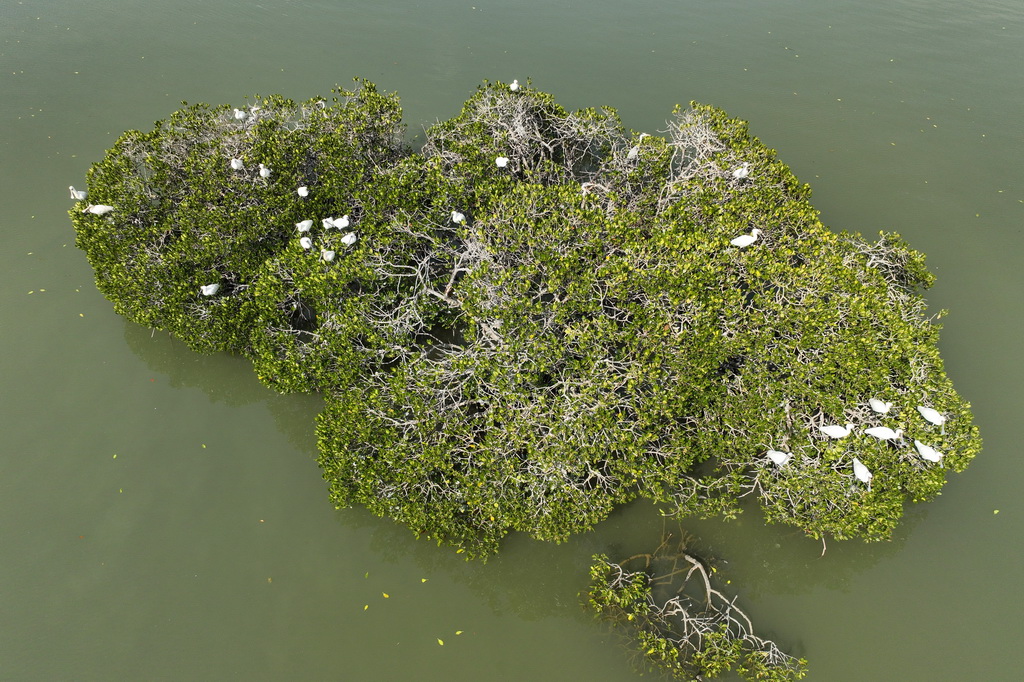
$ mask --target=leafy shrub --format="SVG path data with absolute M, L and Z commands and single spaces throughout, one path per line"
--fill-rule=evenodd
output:
M 825 229 L 809 200 L 811 192 L 738 120 L 701 104 L 675 112 L 664 136 L 626 134 L 613 109 L 567 111 L 539 90 L 484 84 L 456 117 L 431 126 L 418 153 L 404 146 L 398 100 L 362 80 L 329 101 L 258 98 L 243 110 L 189 105 L 147 133 L 128 131 L 89 173 L 89 201 L 114 207 L 97 214 L 80 202 L 71 212 L 78 243 L 94 266 L 98 286 L 121 314 L 148 326 L 168 330 L 199 351 L 229 350 L 250 357 L 261 380 L 278 391 L 324 391 L 328 405 L 318 421 L 320 460 L 335 505 L 361 504 L 475 555 L 487 555 L 513 529 L 555 542 L 595 525 L 617 505 L 640 496 L 670 504 L 675 515 L 737 514 L 742 497 L 759 498 L 767 520 L 795 525 L 813 536 L 889 538 L 907 500 L 924 501 L 939 493 L 947 471 L 962 471 L 981 447 L 968 405 L 954 391 L 937 352 L 938 326 L 919 293 L 933 282 L 920 255 L 893 233 L 871 240 Z M 901 430 L 900 438 L 882 441 L 863 432 L 874 425 Z M 854 424 L 852 434 L 835 440 L 820 430 L 827 425 Z M 942 425 L 925 420 L 918 406 L 941 412 Z M 885 414 L 870 408 L 871 398 L 892 404 Z M 854 473 L 854 457 L 871 473 Z

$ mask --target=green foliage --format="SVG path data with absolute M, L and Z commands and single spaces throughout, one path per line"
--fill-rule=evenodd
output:
M 170 331 L 200 352 L 227 350 L 248 356 L 262 381 L 280 391 L 324 391 L 327 405 L 318 422 L 321 464 L 336 506 L 359 504 L 483 557 L 511 530 L 558 542 L 601 521 L 615 506 L 640 496 L 668 504 L 674 515 L 736 515 L 742 498 L 758 498 L 767 520 L 795 525 L 813 536 L 889 538 L 906 504 L 938 495 L 949 471 L 962 471 L 981 447 L 969 408 L 947 379 L 937 350 L 938 328 L 919 293 L 933 282 L 921 255 L 892 233 L 871 241 L 826 230 L 809 200 L 811 191 L 736 119 L 703 104 L 676 110 L 665 136 L 628 134 L 612 109 L 567 111 L 547 93 L 484 83 L 457 116 L 431 126 L 418 153 L 404 147 L 398 99 L 363 81 L 329 101 L 258 98 L 238 114 L 229 107 L 187 106 L 147 133 L 128 131 L 89 173 L 89 201 L 114 207 L 100 216 L 79 202 L 71 212 L 78 241 L 95 269 L 99 289 L 131 320 Z M 863 430 L 884 425 L 904 432 L 898 441 L 880 441 Z M 820 426 L 854 423 L 852 435 L 833 441 Z M 940 462 L 926 461 L 914 448 L 915 439 L 943 453 Z M 933 407 L 947 418 L 941 427 L 924 420 L 917 406 Z M 870 484 L 854 477 L 854 456 L 872 472 Z M 757 228 L 760 236 L 746 247 L 730 241 Z M 792 455 L 780 466 L 765 456 L 769 448 Z M 893 403 L 885 415 L 869 408 L 871 398 Z

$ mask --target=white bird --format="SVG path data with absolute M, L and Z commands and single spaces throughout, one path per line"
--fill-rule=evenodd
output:
M 300 244 L 302 248 L 307 250 L 312 247 L 312 240 L 308 237 L 301 237 L 300 240 Z
M 307 187 L 305 186 L 302 186 L 298 187 L 297 192 L 298 196 L 302 197 L 306 197 L 309 195 L 309 191 Z
M 235 119 L 239 120 L 243 120 L 248 117 L 246 112 L 235 108 L 233 111 Z
M 888 427 L 872 427 L 864 430 L 865 433 L 883 441 L 894 440 L 900 439 L 903 433 L 902 429 L 898 429 L 894 431 Z
M 870 398 L 868 402 L 871 408 L 874 412 L 884 414 L 889 412 L 893 404 L 892 402 L 884 402 L 875 398 Z
M 357 237 L 354 232 L 349 232 L 342 237 L 341 241 L 344 245 L 349 246 L 353 245 L 357 241 Z
M 333 219 L 333 226 L 340 230 L 349 226 L 350 224 L 349 215 L 347 214 L 339 218 Z
M 932 424 L 942 426 L 946 420 L 948 418 L 932 408 L 923 406 L 917 406 L 917 409 L 923 418 Z
M 213 284 L 203 285 L 200 287 L 202 295 L 207 296 L 212 296 L 216 294 L 219 290 L 221 285 L 218 283 L 211 283 Z
M 626 158 L 631 161 L 636 159 L 638 156 L 641 144 L 643 139 L 649 135 L 645 133 L 641 133 L 638 140 L 638 144 L 631 148 L 628 152 Z
M 780 466 L 788 462 L 792 455 L 789 453 L 771 449 L 769 449 L 766 454 L 772 462 Z
M 322 259 L 329 262 L 334 260 L 336 253 L 335 251 L 322 249 Z
M 114 210 L 114 206 L 99 204 L 97 205 L 90 205 L 82 212 L 85 212 L 97 215 L 103 215 L 110 212 Z
M 241 170 L 245 167 L 241 158 L 232 158 L 230 162 L 231 168 L 235 170 Z
M 735 168 L 732 172 L 732 177 L 735 179 L 746 179 L 749 175 L 749 163 L 745 162 L 739 167 Z
M 835 439 L 840 439 L 849 435 L 853 427 L 853 423 L 848 423 L 845 427 L 838 425 L 829 425 L 820 427 L 820 431 L 829 437 Z
M 313 220 L 304 220 L 295 224 L 296 227 L 299 232 L 309 232 L 313 224 Z
M 463 213 L 453 210 L 451 213 L 451 218 L 452 222 L 457 224 L 461 224 L 465 223 L 465 216 Z
M 86 198 L 87 194 L 86 190 L 78 190 L 73 186 L 69 186 L 70 198 L 76 200 L 82 200 Z
M 506 167 L 509 161 L 508 157 L 498 156 L 495 161 L 497 167 L 502 168 Z
M 322 219 L 322 226 L 326 229 L 330 229 L 328 228 L 334 227 L 334 218 L 329 217 Z
M 914 440 L 915 447 L 922 458 L 931 462 L 939 462 L 943 456 L 942 453 L 931 447 L 916 440 Z
M 853 460 L 853 468 L 854 474 L 859 481 L 866 483 L 868 483 L 870 488 L 870 482 L 874 476 L 871 472 L 860 460 L 855 457 Z
M 271 174 L 271 170 L 263 164 L 261 162 L 259 165 L 259 175 L 264 178 L 268 178 Z
M 750 245 L 757 239 L 761 232 L 758 228 L 754 228 L 749 235 L 742 235 L 731 240 L 730 243 L 735 246 L 742 248 Z
M 509 85 L 509 89 L 513 92 L 519 90 L 520 86 L 517 79 L 514 79 L 512 83 Z

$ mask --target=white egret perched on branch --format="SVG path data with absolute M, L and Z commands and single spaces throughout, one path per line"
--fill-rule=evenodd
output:
M 95 205 L 90 205 L 82 212 L 98 215 L 103 215 L 110 212 L 114 210 L 113 206 L 101 204 Z
M 750 234 L 742 235 L 731 240 L 730 243 L 736 247 L 743 248 L 752 244 L 758 237 L 761 233 L 761 229 L 754 228 Z
M 309 191 L 307 187 L 305 186 L 302 186 L 298 187 L 297 192 L 298 196 L 302 197 L 306 197 L 309 195 Z
M 853 469 L 855 477 L 862 482 L 867 483 L 870 491 L 870 483 L 873 477 L 871 472 L 860 460 L 855 457 L 853 460 Z
M 307 219 L 295 224 L 296 227 L 299 232 L 309 232 L 313 224 L 313 221 Z
M 357 241 L 357 237 L 354 232 L 349 232 L 342 237 L 341 241 L 344 245 L 349 246 L 353 245 Z
M 918 405 L 917 409 L 923 418 L 932 424 L 942 426 L 947 418 L 936 410 L 932 408 Z
M 348 214 L 338 218 L 329 217 L 322 220 L 322 226 L 326 229 L 333 227 L 337 228 L 339 230 L 349 226 L 350 222 Z
M 889 412 L 893 404 L 892 402 L 884 402 L 876 398 L 872 398 L 868 401 L 871 408 L 874 412 L 884 414 Z
M 749 163 L 745 162 L 739 167 L 734 169 L 731 174 L 733 178 L 738 180 L 747 178 L 750 172 L 749 169 Z
M 322 249 L 322 256 L 323 260 L 329 262 L 334 260 L 336 253 L 335 251 L 331 250 Z
M 914 440 L 915 447 L 922 458 L 931 462 L 939 462 L 943 456 L 942 453 L 932 447 L 922 443 L 918 440 Z
M 87 194 L 87 190 L 78 190 L 73 186 L 69 186 L 70 198 L 76 200 L 82 200 L 86 198 Z
M 789 453 L 772 449 L 768 449 L 766 454 L 773 463 L 780 466 L 789 461 L 792 455 Z
M 312 245 L 312 240 L 308 237 L 301 237 L 300 240 L 300 244 L 302 248 L 307 250 L 311 249 Z
M 520 86 L 517 79 L 514 79 L 512 83 L 509 85 L 509 89 L 514 92 L 515 91 L 519 90 Z
M 202 295 L 207 296 L 212 296 L 216 294 L 219 290 L 221 285 L 218 283 L 213 283 L 211 284 L 203 285 L 200 287 Z
M 509 162 L 509 158 L 500 156 L 495 159 L 496 166 L 500 168 L 505 168 Z
M 271 170 L 262 163 L 259 163 L 259 175 L 263 178 L 268 178 L 271 174 Z
M 864 433 L 884 441 L 893 440 L 897 440 L 901 438 L 903 433 L 902 429 L 893 430 L 888 427 L 872 427 L 864 430 Z
M 453 223 L 460 224 L 465 224 L 465 216 L 463 213 L 453 210 L 451 213 L 451 219 Z
M 853 423 L 847 423 L 845 427 L 838 425 L 828 425 L 819 427 L 821 432 L 833 439 L 840 439 L 849 435 L 853 427 Z
M 247 118 L 248 114 L 244 111 L 235 108 L 233 111 L 235 120 L 243 120 Z

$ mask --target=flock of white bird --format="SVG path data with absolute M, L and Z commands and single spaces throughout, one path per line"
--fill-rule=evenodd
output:
M 308 219 L 294 224 L 300 234 L 299 244 L 305 251 L 313 248 L 313 240 L 308 234 L 314 224 L 314 220 Z M 334 228 L 340 230 L 350 227 L 350 216 L 346 214 L 340 217 L 330 217 L 320 220 L 324 229 Z M 88 204 L 82 212 L 98 215 L 104 215 L 115 210 L 113 206 L 102 204 Z M 200 286 L 200 294 L 209 297 L 216 295 L 221 289 L 221 283 L 211 283 Z M 88 193 L 84 190 L 78 190 L 72 184 L 69 188 L 70 199 L 77 201 L 85 200 Z M 354 245 L 358 238 L 355 232 L 347 232 L 339 239 L 346 248 Z M 244 161 L 240 158 L 231 158 L 229 162 L 230 168 L 237 171 L 245 170 Z M 324 261 L 331 262 L 336 258 L 336 250 L 321 249 L 321 256 Z M 258 166 L 258 173 L 264 179 L 269 178 L 273 171 L 261 162 Z M 452 211 L 452 221 L 458 223 L 465 223 L 465 215 L 456 211 Z M 307 186 L 299 186 L 296 191 L 299 197 L 308 197 L 310 192 Z M 239 120 L 245 119 L 248 114 L 235 108 L 234 117 Z
M 314 224 L 314 220 L 308 219 L 294 224 L 300 234 L 299 243 L 304 250 L 312 250 L 313 240 L 308 234 Z M 337 218 L 329 217 L 321 220 L 322 227 L 326 229 L 333 228 L 342 230 L 350 226 L 350 218 L 347 214 Z M 82 212 L 98 215 L 104 215 L 115 210 L 113 206 L 102 204 L 88 204 Z M 212 283 L 200 286 L 200 294 L 208 297 L 216 295 L 221 289 L 221 283 Z M 344 246 L 349 247 L 355 244 L 358 238 L 355 232 L 348 232 L 339 239 Z M 71 199 L 77 201 L 85 200 L 87 195 L 86 190 L 78 190 L 72 185 L 69 189 Z M 242 158 L 234 157 L 229 160 L 229 165 L 232 170 L 241 171 L 245 170 L 245 164 Z M 321 249 L 321 256 L 324 261 L 331 262 L 336 258 L 336 250 Z M 258 163 L 258 173 L 261 178 L 268 179 L 272 173 L 271 169 L 262 163 Z M 453 210 L 451 214 L 452 223 L 465 224 L 466 218 L 463 213 Z M 245 111 L 235 108 L 232 113 L 235 120 L 244 122 L 250 115 Z M 295 191 L 300 198 L 309 198 L 310 192 L 308 186 L 299 186 Z M 505 168 L 511 159 L 500 156 L 495 159 L 496 167 Z M 519 80 L 513 80 L 508 89 L 513 92 L 520 90 Z
M 864 433 L 882 441 L 901 441 L 904 430 L 881 426 L 863 429 Z M 854 427 L 851 422 L 844 425 L 833 424 L 820 427 L 820 431 L 826 436 L 833 439 L 841 439 L 850 435 Z M 914 439 L 914 446 L 918 453 L 924 460 L 935 463 L 940 461 L 943 455 L 933 447 Z M 928 422 L 941 427 L 947 418 L 932 407 L 917 406 L 918 413 Z M 730 244 L 738 248 L 745 248 L 754 243 L 762 232 L 759 228 L 754 228 L 750 233 L 738 236 L 730 240 Z M 869 486 L 874 474 L 858 459 L 853 457 L 853 471 L 856 478 Z M 779 466 L 786 464 L 792 457 L 791 453 L 770 449 L 765 453 L 773 463 Z M 750 175 L 750 164 L 746 161 L 731 171 L 731 177 L 736 180 L 746 180 Z M 871 398 L 868 403 L 873 411 L 880 414 L 888 413 L 893 403 Z M 639 145 L 630 150 L 629 158 L 635 158 L 635 152 L 639 150 Z
M 315 222 L 311 219 L 307 219 L 294 224 L 300 236 L 299 243 L 304 250 L 311 250 L 314 242 L 308 235 Z M 346 214 L 340 217 L 328 217 L 321 220 L 322 228 L 327 229 L 333 228 L 343 230 L 351 225 L 350 215 Z M 114 210 L 113 206 L 101 204 L 95 205 L 90 204 L 82 211 L 97 215 L 103 215 Z M 200 286 L 201 295 L 209 297 L 216 295 L 221 289 L 221 283 L 212 283 Z M 339 241 L 346 247 L 354 246 L 358 238 L 355 232 L 346 232 Z M 70 198 L 77 201 L 85 200 L 87 194 L 86 190 L 79 190 L 69 185 Z M 240 158 L 231 158 L 229 162 L 230 168 L 237 171 L 244 170 L 244 161 Z M 336 258 L 336 250 L 321 249 L 321 256 L 324 261 L 331 262 Z M 465 224 L 466 218 L 463 213 L 453 210 L 451 214 L 452 223 Z M 258 166 L 259 175 L 264 178 L 269 178 L 272 170 L 260 162 Z M 310 193 L 308 186 L 299 186 L 296 191 L 298 196 L 304 198 L 308 197 Z M 510 159 L 498 157 L 496 162 L 499 167 L 505 167 Z M 241 120 L 248 115 L 244 112 L 235 108 L 235 118 Z M 510 87 L 513 91 L 518 89 L 518 82 L 514 81 Z
M 903 430 L 882 426 L 863 428 L 863 433 L 882 441 L 902 441 Z M 854 431 L 854 424 L 848 423 L 844 425 L 832 424 L 819 427 L 820 432 L 831 439 L 840 439 L 848 437 Z M 916 408 L 923 419 L 935 426 L 943 427 L 947 417 L 933 408 L 921 405 Z M 938 463 L 944 455 L 936 449 L 915 439 L 914 446 L 919 455 L 928 462 Z M 868 484 L 869 491 L 873 473 L 855 456 L 852 463 L 854 475 L 858 481 Z M 765 453 L 773 463 L 779 466 L 786 464 L 792 457 L 791 453 L 770 449 Z M 880 414 L 887 414 L 894 403 L 871 398 L 868 403 L 873 411 Z

